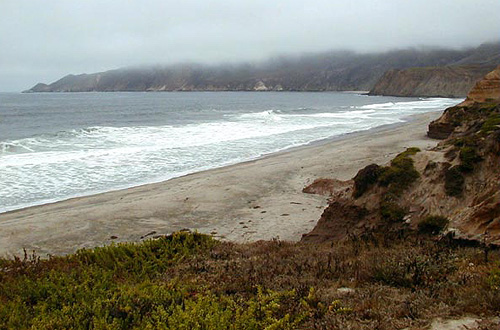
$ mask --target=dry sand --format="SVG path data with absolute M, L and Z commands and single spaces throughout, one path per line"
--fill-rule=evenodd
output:
M 350 135 L 338 139 L 268 156 L 257 160 L 193 174 L 163 182 L 48 204 L 0 214 L 0 256 L 21 255 L 24 247 L 30 252 L 35 249 L 39 256 L 66 254 L 85 247 L 93 247 L 121 241 L 136 241 L 156 235 L 169 233 L 186 228 L 236 242 L 245 242 L 278 238 L 282 240 L 297 241 L 314 227 L 327 203 L 326 197 L 301 193 L 302 188 L 317 178 L 324 177 L 346 180 L 352 178 L 359 169 L 371 163 L 383 164 L 407 147 L 414 146 L 424 149 L 435 146 L 437 142 L 426 137 L 427 124 L 439 116 L 439 111 L 415 116 L 410 121 L 400 125 L 393 125 Z

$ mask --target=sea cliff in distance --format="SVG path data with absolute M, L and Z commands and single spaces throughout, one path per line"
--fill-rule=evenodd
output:
M 373 95 L 385 95 L 411 97 L 416 96 L 441 97 L 465 97 L 474 84 L 490 71 L 494 69 L 496 65 L 500 64 L 500 44 L 492 44 L 488 46 L 484 45 L 476 49 L 475 53 L 458 61 L 441 67 L 437 66 L 431 67 L 417 67 L 405 69 L 392 69 L 387 71 L 379 80 L 370 92 Z
M 25 92 L 91 92 L 142 91 L 331 91 L 370 90 L 373 95 L 382 95 L 408 96 L 406 90 L 415 90 L 414 96 L 436 96 L 459 97 L 465 96 L 474 83 L 500 63 L 500 42 L 479 45 L 479 47 L 460 50 L 438 49 L 415 49 L 391 51 L 383 53 L 361 54 L 346 51 L 304 55 L 299 57 L 284 57 L 267 61 L 259 64 L 249 64 L 210 66 L 191 64 L 135 68 L 125 68 L 90 74 L 69 75 L 51 84 L 39 83 Z M 425 85 L 431 83 L 428 87 L 414 88 L 415 84 Z M 410 68 L 417 74 L 407 74 L 405 70 Z

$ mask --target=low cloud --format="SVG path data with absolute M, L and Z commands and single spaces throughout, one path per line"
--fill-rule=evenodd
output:
M 259 61 L 273 56 L 340 49 L 346 49 L 362 52 L 377 52 L 423 45 L 456 48 L 478 45 L 483 42 L 497 40 L 500 29 L 500 20 L 492 13 L 500 12 L 500 2 L 496 0 L 459 0 L 405 1 L 397 0 L 375 1 L 291 1 L 221 1 L 217 0 L 197 1 L 133 1 L 3 0 L 0 5 L 0 91 L 21 91 L 40 81 L 51 82 L 69 73 L 95 72 L 126 66 L 150 64 L 168 64 L 180 62 L 221 63 L 226 62 Z

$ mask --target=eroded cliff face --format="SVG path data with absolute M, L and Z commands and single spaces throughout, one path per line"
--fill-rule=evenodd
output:
M 477 82 L 468 94 L 466 100 L 454 107 L 448 108 L 441 117 L 429 124 L 428 136 L 437 139 L 446 139 L 453 133 L 456 135 L 465 135 L 471 128 L 469 127 L 471 120 L 479 120 L 482 114 L 479 111 L 480 108 L 490 104 L 496 104 L 500 102 L 500 65 L 496 69 L 488 73 L 484 78 Z M 474 118 L 470 117 L 475 114 Z M 469 120 L 463 120 L 467 118 Z
M 373 233 L 407 232 L 418 231 L 429 218 L 438 216 L 450 220 L 446 231 L 455 238 L 500 245 L 500 108 L 499 67 L 482 80 L 472 89 L 464 103 L 447 109 L 437 123 L 429 126 L 440 127 L 439 134 L 446 135 L 444 140 L 431 150 L 419 150 L 412 148 L 394 158 L 388 166 L 371 165 L 360 171 L 343 193 L 336 193 L 313 231 L 303 237 L 303 241 L 343 240 L 350 235 L 363 235 Z
M 467 66 L 429 67 L 421 68 L 414 68 L 399 70 L 390 70 L 381 77 L 370 92 L 371 95 L 385 95 L 407 97 L 419 96 L 430 97 L 451 97 L 456 98 L 465 97 L 472 86 L 494 67 L 491 66 L 469 65 Z
M 486 75 L 482 80 L 478 81 L 472 89 L 468 94 L 466 100 L 459 105 L 463 105 L 461 106 L 471 105 L 475 103 L 496 102 L 500 102 L 500 64 L 496 69 Z
M 465 97 L 477 81 L 481 80 L 484 76 L 500 64 L 500 44 L 486 44 L 477 48 L 474 54 L 469 55 L 458 61 L 452 61 L 439 66 L 416 66 L 412 68 L 395 68 L 386 72 L 377 82 L 370 91 L 370 95 L 385 95 L 410 97 L 414 96 L 437 97 Z

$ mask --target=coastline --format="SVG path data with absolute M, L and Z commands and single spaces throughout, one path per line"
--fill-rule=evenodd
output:
M 191 174 L 161 182 L 25 208 L 0 214 L 0 256 L 21 255 L 23 247 L 43 257 L 49 254 L 67 254 L 84 247 L 88 248 L 123 241 L 138 241 L 143 238 L 159 235 L 186 228 L 231 241 L 244 242 L 276 238 L 284 240 L 297 241 L 314 227 L 327 203 L 327 197 L 301 193 L 302 188 L 318 178 L 327 177 L 345 180 L 352 178 L 359 169 L 373 162 L 383 164 L 407 147 L 416 146 L 424 149 L 434 146 L 438 141 L 426 138 L 427 123 L 440 116 L 441 110 L 411 116 L 407 122 L 383 126 L 312 143 L 263 156 L 257 159 Z

